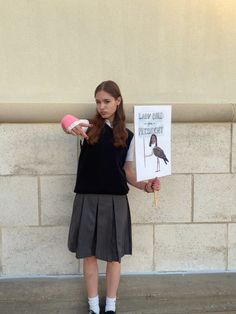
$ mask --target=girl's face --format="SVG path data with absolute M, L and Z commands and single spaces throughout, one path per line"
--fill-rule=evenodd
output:
M 114 116 L 118 106 L 119 106 L 121 100 L 120 96 L 116 99 L 108 93 L 104 91 L 99 91 L 95 96 L 95 98 L 97 106 L 97 110 L 103 119 L 107 119 L 111 122 L 113 122 Z
M 151 136 L 151 143 L 154 144 L 156 143 L 156 139 L 155 136 Z

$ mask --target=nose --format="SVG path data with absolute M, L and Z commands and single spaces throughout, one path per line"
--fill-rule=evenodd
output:
M 100 103 L 100 105 L 99 106 L 101 110 L 105 108 L 105 104 L 104 103 Z

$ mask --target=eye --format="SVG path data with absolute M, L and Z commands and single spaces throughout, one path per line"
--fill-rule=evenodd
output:
M 105 100 L 106 105 L 107 104 L 110 103 L 110 100 Z

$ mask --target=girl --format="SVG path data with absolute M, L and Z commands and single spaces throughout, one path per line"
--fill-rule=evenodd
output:
M 95 89 L 96 114 L 91 124 L 83 120 L 76 121 L 68 127 L 65 120 L 74 116 L 66 115 L 61 122 L 62 126 L 66 132 L 75 135 L 79 135 L 84 138 L 79 159 L 77 177 L 74 192 L 76 193 L 69 231 L 68 244 L 69 250 L 76 253 L 76 258 L 83 258 L 83 269 L 89 305 L 89 314 L 100 314 L 98 291 L 98 273 L 97 258 L 107 262 L 106 273 L 106 300 L 105 313 L 116 313 L 116 297 L 120 278 L 121 258 L 127 254 L 132 254 L 131 223 L 129 204 L 127 199 L 128 187 L 127 182 L 137 188 L 150 193 L 161 188 L 158 178 L 147 181 L 137 182 L 132 167 L 134 148 L 134 141 L 133 134 L 125 125 L 125 116 L 123 106 L 123 100 L 118 85 L 112 81 L 104 81 Z
M 164 152 L 158 145 L 157 136 L 154 134 L 152 134 L 150 138 L 149 146 L 152 147 L 152 151 L 151 154 L 147 155 L 144 156 L 146 157 L 150 157 L 154 154 L 157 159 L 157 168 L 156 172 L 159 172 L 160 170 L 160 158 L 162 158 L 166 165 L 169 161 L 166 156 Z

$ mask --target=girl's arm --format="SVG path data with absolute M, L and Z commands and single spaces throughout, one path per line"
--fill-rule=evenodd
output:
M 124 165 L 124 169 L 126 174 L 126 176 L 128 183 L 137 188 L 141 190 L 143 190 L 149 193 L 153 192 L 155 190 L 159 191 L 160 189 L 160 182 L 158 178 L 157 177 L 153 179 L 148 180 L 148 182 L 144 181 L 137 182 L 135 173 L 134 172 L 132 166 L 132 161 L 126 161 Z

